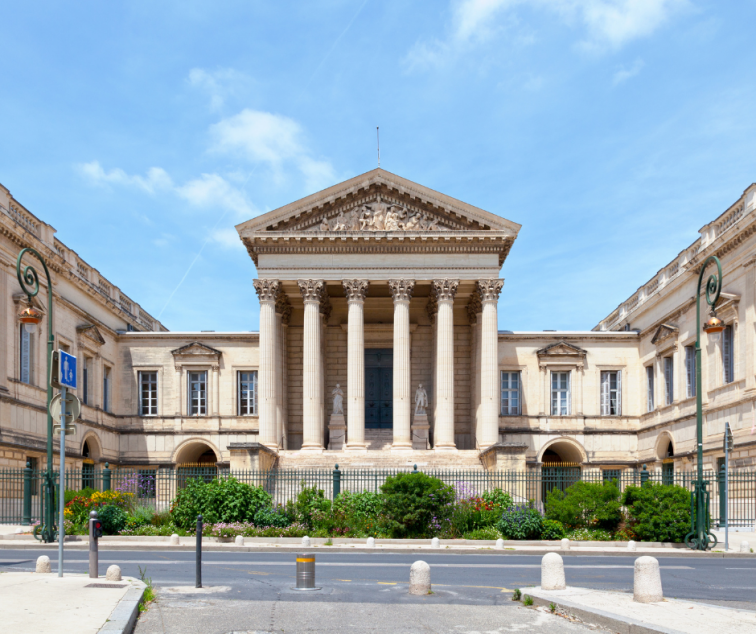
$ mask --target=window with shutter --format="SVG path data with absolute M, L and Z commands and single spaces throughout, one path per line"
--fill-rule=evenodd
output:
M 674 400 L 674 394 L 673 357 L 665 357 L 663 360 L 665 384 L 665 395 L 666 399 L 665 404 L 668 405 L 672 404 Z
M 646 367 L 647 381 L 647 411 L 650 412 L 655 409 L 654 396 L 654 369 L 652 365 Z
M 722 334 L 722 348 L 723 370 L 723 377 L 724 383 L 731 383 L 734 379 L 734 368 L 733 329 L 732 325 L 727 325 Z
M 20 380 L 27 384 L 31 383 L 31 335 L 26 329 L 22 323 L 20 329 Z
M 687 393 L 687 397 L 694 397 L 696 393 L 695 356 L 695 350 L 694 346 L 685 346 L 685 353 L 686 377 Z
M 601 416 L 613 416 L 620 415 L 621 411 L 621 372 L 617 371 L 606 371 L 601 373 Z

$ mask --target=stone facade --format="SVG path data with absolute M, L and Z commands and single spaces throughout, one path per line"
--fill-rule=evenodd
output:
M 428 465 L 499 470 L 523 469 L 545 463 L 580 463 L 585 469 L 662 468 L 691 469 L 695 460 L 695 397 L 690 395 L 686 358 L 695 339 L 695 287 L 701 262 L 712 253 L 721 258 L 725 279 L 717 314 L 731 328 L 723 345 L 702 334 L 705 465 L 716 467 L 725 421 L 735 433 L 735 467 L 756 465 L 754 334 L 756 312 L 756 185 L 752 185 L 731 208 L 701 230 L 701 237 L 591 331 L 499 332 L 496 300 L 507 289 L 498 275 L 521 226 L 378 169 L 238 225 L 239 234 L 257 268 L 258 276 L 247 292 L 257 293 L 261 306 L 260 332 L 171 333 L 53 236 L 56 231 L 33 215 L 0 186 L 0 325 L 4 345 L 0 354 L 0 467 L 21 467 L 29 457 L 44 463 L 45 429 L 46 315 L 37 332 L 25 341 L 17 315 L 26 303 L 15 272 L 16 255 L 29 245 L 45 256 L 53 279 L 55 345 L 87 360 L 89 384 L 77 435 L 66 442 L 74 467 L 85 461 L 154 469 L 207 461 L 239 468 L 300 467 Z M 430 401 L 424 415 L 416 413 L 415 396 L 421 384 Z M 372 352 L 391 358 L 391 366 L 373 368 L 366 360 Z M 46 314 L 46 282 L 33 305 Z M 343 414 L 334 411 L 334 391 L 339 385 Z M 648 372 L 654 373 L 653 404 L 649 405 Z

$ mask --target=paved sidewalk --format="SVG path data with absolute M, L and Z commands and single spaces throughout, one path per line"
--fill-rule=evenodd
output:
M 533 596 L 536 605 L 557 605 L 559 612 L 576 616 L 584 622 L 599 625 L 623 634 L 659 632 L 665 634 L 709 634 L 713 631 L 729 634 L 751 634 L 756 631 L 756 612 L 723 607 L 702 603 L 671 599 L 665 599 L 661 602 L 647 604 L 635 602 L 631 593 L 611 592 L 572 587 L 559 591 L 545 591 L 538 587 L 522 589 L 523 594 Z
M 140 599 L 145 585 L 138 580 L 126 576 L 121 583 L 106 582 L 104 578 L 94 579 L 84 575 L 67 575 L 59 578 L 55 572 L 48 574 L 2 572 L 0 576 L 0 630 L 5 634 L 97 634 L 105 625 L 107 631 L 119 632 L 134 609 L 133 601 Z M 115 588 L 99 588 L 87 587 L 94 583 L 122 586 Z

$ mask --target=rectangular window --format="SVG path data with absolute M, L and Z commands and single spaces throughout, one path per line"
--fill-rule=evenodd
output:
M 204 416 L 207 412 L 207 372 L 188 372 L 189 390 L 189 414 L 193 416 Z
M 111 379 L 111 370 L 109 367 L 103 366 L 103 409 L 106 413 L 110 411 L 110 401 Z
M 552 379 L 551 398 L 552 402 L 551 411 L 551 415 L 556 416 L 564 416 L 570 414 L 570 372 L 551 372 Z
M 672 404 L 674 400 L 674 374 L 673 357 L 664 357 L 663 362 L 665 386 L 665 404 L 668 405 Z
M 520 415 L 520 371 L 515 372 L 501 372 L 501 415 Z
M 621 371 L 605 371 L 601 373 L 601 416 L 617 416 L 621 414 Z
M 602 471 L 602 478 L 603 482 L 608 482 L 615 481 L 615 483 L 619 488 L 621 475 L 621 470 L 617 469 L 606 469 Z
M 92 361 L 89 357 L 84 356 L 82 359 L 82 403 L 89 404 L 89 377 L 90 379 Z
M 32 356 L 31 351 L 31 346 L 32 342 L 31 333 L 26 329 L 24 324 L 21 324 L 20 329 L 20 380 L 25 383 L 30 384 L 31 382 L 31 360 Z
M 727 325 L 722 333 L 722 350 L 723 372 L 723 379 L 725 384 L 730 383 L 734 381 L 734 346 L 733 329 L 732 325 Z
M 157 372 L 139 372 L 140 398 L 140 414 L 143 416 L 156 416 L 158 412 L 157 385 Z
M 238 415 L 242 416 L 257 415 L 257 371 L 251 371 L 249 372 L 238 372 Z
M 685 346 L 685 357 L 687 397 L 692 397 L 696 396 L 696 360 L 695 362 L 696 355 L 694 346 Z
M 654 369 L 653 365 L 651 365 L 646 367 L 647 381 L 647 411 L 650 412 L 655 409 L 654 392 Z

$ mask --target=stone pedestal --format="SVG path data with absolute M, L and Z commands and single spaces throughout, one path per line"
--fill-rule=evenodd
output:
M 329 431 L 329 439 L 328 450 L 342 450 L 346 442 L 346 426 L 345 419 L 343 414 L 332 414 L 330 418 L 328 429 Z
M 425 450 L 430 449 L 429 433 L 430 427 L 428 420 L 427 414 L 418 414 L 413 417 L 411 432 L 412 436 L 412 450 Z
M 485 469 L 492 472 L 513 471 L 519 471 L 521 472 L 526 470 L 526 452 L 529 446 L 524 443 L 496 443 L 485 450 L 481 451 L 480 457 Z
M 276 452 L 265 446 L 259 443 L 253 442 L 247 443 L 229 443 L 228 448 L 230 455 L 230 471 L 250 470 L 255 471 L 267 471 L 275 467 L 278 456 Z

